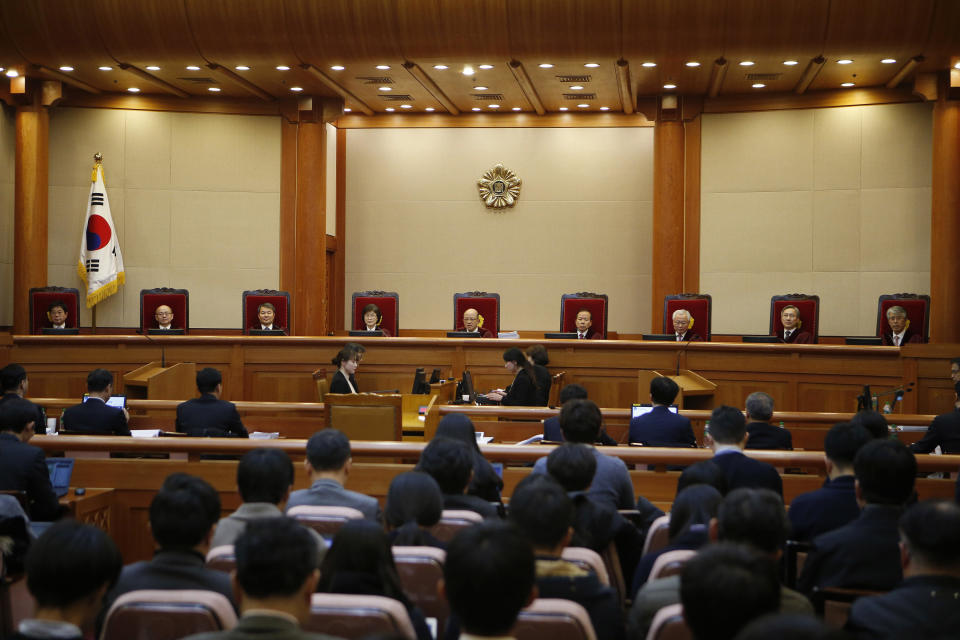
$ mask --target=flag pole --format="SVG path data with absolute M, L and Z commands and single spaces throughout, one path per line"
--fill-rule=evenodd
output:
M 97 305 L 95 304 L 91 310 L 91 331 L 94 336 L 97 332 Z M 103 157 L 101 153 L 99 152 L 94 154 L 94 160 L 95 166 L 94 171 L 102 165 L 102 161 Z

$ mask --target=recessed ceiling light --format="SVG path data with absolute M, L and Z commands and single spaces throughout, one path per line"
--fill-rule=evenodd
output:
M 586 63 L 585 62 L 584 67 L 589 68 L 596 68 L 600 66 L 599 63 L 591 62 L 593 63 Z
M 245 71 L 250 70 L 250 67 L 246 65 L 239 65 L 234 68 L 238 71 Z
M 5 73 L 6 76 L 11 78 L 15 78 L 19 75 L 17 70 L 13 69 L 8 69 Z
M 474 75 L 475 71 L 472 66 L 468 65 L 465 65 L 462 70 L 462 74 L 466 76 L 470 76 Z
M 352 109 L 348 107 L 346 107 L 342 110 L 347 113 L 348 113 L 352 111 Z
M 889 58 L 885 58 L 881 60 L 882 65 L 883 64 L 891 64 L 896 63 L 896 59 Z
M 383 65 L 378 65 L 377 64 L 376 69 L 381 70 L 389 70 L 391 67 L 389 65 L 385 65 L 381 64 Z
M 190 71 L 196 71 L 200 70 L 200 67 L 195 65 L 188 65 L 190 66 L 186 66 L 186 69 Z
M 783 60 L 783 65 L 788 66 L 794 66 L 798 64 L 798 60 L 785 60 L 784 62 Z
M 740 62 L 739 63 L 740 66 L 753 66 L 755 63 L 749 60 L 745 60 Z
M 599 110 L 603 111 L 607 111 L 611 108 L 607 106 L 603 106 L 599 108 L 601 109 Z
M 477 107 L 473 107 L 471 110 L 476 112 L 477 111 L 481 111 L 481 108 Z
M 577 105 L 578 108 L 589 108 L 590 105 L 586 103 L 582 103 Z
M 846 83 L 841 83 L 841 86 L 844 87 L 852 87 L 856 85 L 852 82 L 844 82 Z
M 303 91 L 303 88 L 298 86 L 293 86 L 295 87 L 291 87 L 290 90 L 295 92 L 299 92 Z
M 335 71 L 341 71 L 345 69 L 345 67 L 341 65 L 332 65 L 330 68 Z
M 74 71 L 74 67 L 65 65 L 59 67 L 59 70 L 65 72 L 70 72 Z
M 424 109 L 426 110 L 424 111 L 431 112 L 435 111 L 435 108 L 432 107 L 428 107 Z
M 395 110 L 395 108 L 391 107 L 389 107 L 385 109 L 387 112 L 394 112 Z
M 573 85 L 569 87 L 571 91 L 572 90 L 582 90 L 584 87 L 581 85 Z
M 854 61 L 851 59 L 839 59 L 841 60 L 837 60 L 837 64 L 845 65 L 850 64 Z
M 754 88 L 764 88 L 766 85 L 763 83 L 755 83 L 751 85 Z
M 112 67 L 108 66 L 99 66 L 98 69 L 102 71 L 111 71 L 112 69 Z
M 411 109 L 412 107 L 413 106 L 408 104 L 405 104 L 401 105 L 402 110 L 403 109 Z
M 674 89 L 678 86 L 676 84 L 670 83 L 666 83 L 668 84 L 664 84 L 663 87 L 665 89 Z
M 550 63 L 543 63 L 539 64 L 539 67 L 545 69 L 549 69 L 554 67 L 554 65 Z
M 959 69 L 960 69 L 960 62 L 959 62 L 954 65 L 954 68 Z
M 643 62 L 641 66 L 648 68 L 652 68 L 657 66 L 655 62 L 649 61 L 647 62 Z
M 0 72 L 3 72 L 4 71 L 4 67 L 0 67 Z
M 488 70 L 493 68 L 493 65 L 487 64 L 482 64 L 478 66 L 478 68 L 484 70 Z
M 145 68 L 150 71 L 159 71 L 161 68 L 159 66 L 153 65 L 149 65 L 151 66 L 146 66 Z
M 569 109 L 566 107 L 561 107 L 560 106 L 559 111 L 566 111 Z
M 448 69 L 448 65 L 438 64 L 433 66 L 434 69 L 439 70 L 444 70 Z
M 701 63 L 700 63 L 696 61 L 689 61 L 684 64 L 688 67 L 699 67 Z
M 379 91 L 387 92 L 392 91 L 392 87 L 384 86 L 378 88 Z
M 489 103 L 488 108 L 495 109 L 501 108 L 499 104 L 490 104 Z
M 474 86 L 473 89 L 477 91 L 483 91 L 488 90 L 488 87 L 479 85 L 478 86 Z
M 285 65 L 279 65 L 274 68 L 279 71 L 287 71 L 291 68 L 290 67 Z
M 513 107 L 512 110 L 515 111 L 521 111 L 521 107 Z
M 208 87 L 208 91 L 213 92 L 219 92 L 222 90 L 218 87 Z
M 130 92 L 135 93 L 140 92 L 140 89 L 136 87 L 130 87 L 127 89 L 129 93 Z

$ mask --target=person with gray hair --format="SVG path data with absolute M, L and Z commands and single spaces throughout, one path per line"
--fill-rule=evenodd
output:
M 781 323 L 783 327 L 783 334 L 777 337 L 781 343 L 792 344 L 814 344 L 816 341 L 810 332 L 801 330 L 802 322 L 800 315 L 800 311 L 798 307 L 794 305 L 786 305 L 781 310 Z
M 676 309 L 672 315 L 672 321 L 676 337 L 676 341 L 681 342 L 701 341 L 703 339 L 695 332 L 689 330 L 693 322 L 693 318 L 688 309 Z
M 770 395 L 764 392 L 754 392 L 747 397 L 745 405 L 746 415 L 749 422 L 746 426 L 748 437 L 745 449 L 773 449 L 792 450 L 792 436 L 787 429 L 769 424 L 773 416 L 774 400 Z
M 923 339 L 922 335 L 911 330 L 910 323 L 906 309 L 902 306 L 898 305 L 890 306 L 886 311 L 885 316 L 889 326 L 889 330 L 883 332 L 881 338 L 882 344 L 886 346 L 899 346 L 910 343 L 922 343 Z

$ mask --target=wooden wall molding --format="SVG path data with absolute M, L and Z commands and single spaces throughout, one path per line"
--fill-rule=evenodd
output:
M 653 123 L 640 114 L 630 115 L 615 113 L 551 113 L 541 116 L 529 113 L 513 114 L 498 114 L 478 113 L 459 116 L 453 116 L 446 114 L 394 114 L 369 117 L 354 115 L 345 115 L 337 121 L 336 126 L 340 129 L 390 128 L 596 128 L 625 127 L 652 127 Z
M 912 94 L 911 90 L 893 89 L 852 88 L 848 89 L 818 91 L 798 95 L 793 93 L 763 94 L 742 94 L 705 99 L 703 109 L 703 113 L 720 113 L 822 108 L 919 102 L 921 98 Z

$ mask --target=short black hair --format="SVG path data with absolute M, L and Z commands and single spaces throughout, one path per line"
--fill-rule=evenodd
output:
M 901 441 L 885 439 L 872 441 L 863 446 L 856 455 L 854 462 L 855 477 L 860 487 L 863 499 L 868 503 L 876 504 L 903 505 L 912 497 L 917 471 L 917 462 L 914 454 Z
M 99 588 L 106 586 L 108 590 L 115 584 L 122 567 L 122 558 L 115 544 L 106 533 L 94 526 L 83 524 L 75 520 L 65 519 L 54 524 L 32 543 L 26 559 L 27 587 L 40 607 L 63 608 L 96 592 Z
M 545 346 L 540 344 L 535 344 L 530 346 L 526 349 L 525 354 L 527 356 L 532 360 L 534 364 L 546 367 L 549 363 L 549 359 L 548 352 Z
M 547 459 L 547 472 L 567 491 L 583 491 L 589 488 L 596 472 L 597 462 L 592 448 L 580 443 L 566 442 L 552 450 Z
M 728 486 L 725 473 L 716 463 L 711 460 L 703 460 L 687 467 L 682 471 L 678 479 L 676 492 L 678 493 L 687 487 L 697 484 L 705 484 L 714 487 L 722 495 L 726 495 L 728 490 Z
M 559 416 L 560 427 L 566 441 L 588 444 L 593 444 L 598 440 L 602 419 L 602 415 L 596 403 L 588 399 L 574 399 L 564 403 Z
M 12 398 L 0 405 L 0 431 L 7 431 L 18 434 L 22 433 L 29 423 L 37 421 L 37 408 L 29 401 L 22 398 Z M 42 428 L 35 424 L 34 429 Z
M 889 425 L 885 417 L 880 412 L 869 410 L 863 410 L 855 414 L 851 420 L 852 423 L 863 426 L 876 439 L 885 439 L 889 437 Z
M 738 408 L 722 405 L 713 410 L 710 417 L 709 432 L 714 441 L 719 444 L 739 444 L 746 435 L 746 422 L 743 414 Z
M 234 543 L 237 581 L 244 593 L 257 598 L 294 595 L 301 587 L 317 565 L 318 547 L 307 528 L 290 518 L 276 517 L 250 520 Z
M 786 541 L 789 530 L 789 522 L 783 502 L 780 496 L 772 490 L 764 489 L 738 488 L 730 492 L 721 504 L 718 511 L 718 537 L 721 541 L 732 542 L 749 545 L 762 552 L 772 554 L 776 553 Z
M 586 388 L 581 385 L 574 383 L 564 385 L 559 394 L 558 400 L 561 406 L 571 399 L 586 399 L 588 396 L 588 392 Z
M 750 418 L 760 421 L 765 422 L 769 421 L 773 417 L 774 403 L 773 398 L 768 394 L 764 392 L 753 392 L 747 396 L 745 403 L 746 412 Z
M 88 392 L 103 392 L 107 387 L 113 383 L 113 376 L 111 372 L 105 369 L 99 368 L 91 371 L 87 377 L 87 388 Z
M 649 388 L 651 399 L 655 404 L 664 405 L 669 405 L 673 403 L 680 389 L 676 382 L 670 378 L 665 376 L 659 376 L 653 378 L 650 382 Z
M 313 469 L 317 471 L 333 471 L 342 469 L 351 456 L 350 442 L 347 436 L 335 428 L 327 428 L 313 434 L 307 442 L 306 451 L 306 457 Z
M 344 524 L 335 537 L 331 546 L 321 562 L 320 569 L 321 576 L 317 588 L 317 592 L 338 592 L 343 580 L 344 573 L 351 577 L 347 580 L 355 581 L 358 574 L 362 576 L 361 580 L 371 589 L 368 593 L 374 593 L 398 600 L 407 606 L 411 605 L 402 588 L 387 534 L 380 525 L 365 518 L 351 520 Z
M 443 437 L 434 437 L 422 451 L 416 470 L 426 473 L 435 479 L 443 494 L 450 495 L 459 495 L 464 493 L 469 483 L 474 461 L 473 455 L 468 446 L 461 441 Z
M 215 391 L 217 386 L 222 383 L 222 376 L 219 370 L 211 367 L 206 367 L 197 372 L 196 377 L 196 385 L 200 393 L 209 393 Z
M 509 518 L 534 547 L 554 547 L 562 541 L 572 525 L 575 511 L 573 503 L 560 484 L 548 475 L 537 474 L 529 475 L 518 484 L 510 499 Z
M 190 549 L 201 543 L 220 517 L 221 504 L 218 492 L 207 482 L 201 478 L 183 473 L 174 473 L 167 477 L 162 487 L 155 495 L 149 507 L 149 517 L 152 534 L 157 543 L 164 549 Z
M 960 504 L 946 500 L 926 500 L 915 504 L 908 508 L 899 521 L 899 528 L 905 543 L 911 554 L 918 556 L 927 563 L 942 568 L 960 572 L 960 546 L 957 542 L 960 537 Z
M 382 314 L 380 308 L 376 304 L 371 302 L 365 305 L 362 309 L 361 313 L 361 317 L 372 311 L 376 313 L 378 321 L 382 318 Z
M 359 361 L 362 357 L 366 350 L 365 347 L 357 343 L 346 343 L 331 361 L 333 365 L 341 366 L 344 361 L 355 360 Z
M 58 299 L 50 303 L 47 308 L 47 312 L 50 313 L 56 308 L 63 309 L 64 313 L 68 313 L 68 308 L 66 304 L 63 300 Z
M 506 635 L 513 626 L 520 611 L 529 601 L 535 582 L 535 560 L 532 548 L 528 541 L 509 524 L 495 521 L 487 521 L 458 531 L 449 544 L 443 569 L 446 595 L 452 612 L 456 614 L 467 632 L 484 636 Z
M 20 385 L 27 377 L 26 370 L 20 365 L 15 363 L 11 363 L 0 369 L 0 391 L 5 393 L 10 392 L 17 391 Z
M 716 517 L 723 497 L 714 487 L 702 484 L 689 486 L 677 494 L 672 504 L 668 532 L 671 541 L 682 534 L 692 531 L 700 530 L 706 533 L 712 518 Z
M 764 555 L 744 546 L 723 542 L 706 546 L 684 565 L 681 575 L 680 595 L 685 619 L 696 640 L 732 640 L 747 623 L 765 614 L 777 611 L 780 603 L 780 589 L 775 562 L 769 555 Z
M 824 441 L 824 451 L 827 458 L 837 465 L 845 467 L 852 467 L 855 456 L 860 449 L 875 437 L 863 426 L 855 422 L 841 422 L 832 426 L 826 435 Z
M 294 466 L 287 453 L 279 449 L 265 448 L 256 448 L 243 455 L 237 466 L 237 487 L 243 502 L 264 502 L 278 505 L 283 499 L 294 480 Z
M 412 471 L 399 474 L 393 478 L 389 486 L 384 513 L 384 521 L 390 528 L 399 528 L 408 523 L 412 522 L 420 526 L 427 527 L 435 525 L 441 517 L 443 506 L 443 499 L 440 487 L 434 478 L 424 472 Z
M 259 314 L 259 312 L 261 308 L 267 308 L 276 313 L 276 308 L 274 304 L 270 302 L 263 302 L 258 305 L 257 310 Z

